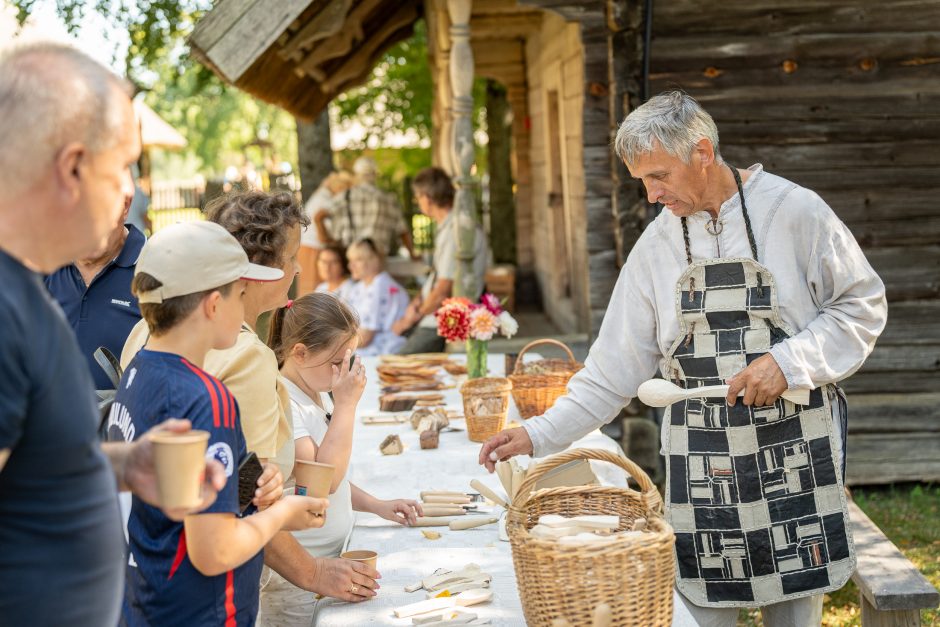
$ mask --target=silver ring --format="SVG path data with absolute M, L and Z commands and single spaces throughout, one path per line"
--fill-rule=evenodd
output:
M 354 594 L 358 591 L 358 585 L 357 587 L 354 583 L 350 588 L 350 592 Z

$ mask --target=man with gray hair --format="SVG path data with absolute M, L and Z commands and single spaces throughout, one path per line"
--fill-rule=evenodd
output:
M 658 95 L 628 115 L 618 132 L 614 148 L 633 176 L 644 184 L 649 201 L 667 208 L 642 234 L 623 267 L 598 336 L 583 369 L 572 378 L 566 394 L 548 412 L 485 442 L 479 459 L 491 472 L 495 461 L 520 454 L 546 455 L 560 450 L 614 418 L 656 372 L 684 389 L 728 383 L 726 398 L 694 398 L 669 405 L 662 422 L 662 449 L 667 462 L 666 514 L 676 533 L 677 588 L 685 605 L 702 626 L 734 626 L 740 607 L 760 607 L 767 627 L 820 625 L 823 593 L 840 588 L 852 574 L 855 562 L 843 488 L 846 424 L 846 401 L 836 383 L 854 373 L 869 355 L 887 320 L 885 289 L 850 232 L 816 193 L 765 171 L 759 163 L 742 170 L 722 162 L 715 123 L 693 98 L 678 91 Z M 808 401 L 799 404 L 780 398 L 786 390 L 806 390 Z
M 149 438 L 131 444 L 98 445 L 98 416 L 90 373 L 66 317 L 44 289 L 40 276 L 104 248 L 122 216 L 125 196 L 134 193 L 129 168 L 140 153 L 139 134 L 125 83 L 84 55 L 64 45 L 40 44 L 12 49 L 0 62 L 0 249 L 0 440 L 0 623 L 12 625 L 75 625 L 99 627 L 118 623 L 125 558 L 115 487 L 132 491 L 148 503 L 159 505 Z M 203 502 L 193 512 L 207 508 L 225 482 L 225 470 L 215 461 L 207 463 Z M 170 420 L 156 429 L 184 432 L 191 428 L 187 420 Z M 190 509 L 165 512 L 179 521 Z
M 367 238 L 375 242 L 383 256 L 396 252 L 399 238 L 413 259 L 415 256 L 411 231 L 406 225 L 400 208 L 394 196 L 376 187 L 378 169 L 374 160 L 368 157 L 360 157 L 354 162 L 353 171 L 356 183 L 336 199 L 329 211 L 323 209 L 313 219 L 318 224 L 322 224 L 326 217 L 330 219 L 329 233 L 334 240 L 347 247 L 356 241 Z

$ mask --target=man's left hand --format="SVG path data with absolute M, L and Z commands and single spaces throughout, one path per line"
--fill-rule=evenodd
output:
M 755 360 L 743 370 L 727 381 L 730 389 L 726 399 L 729 406 L 735 406 L 740 391 L 745 390 L 743 397 L 743 404 L 747 406 L 763 406 L 772 405 L 784 391 L 788 390 L 788 384 L 784 375 L 771 354 L 767 353 Z
M 123 483 L 139 498 L 145 502 L 156 507 L 161 507 L 154 463 L 153 446 L 148 434 L 163 431 L 168 431 L 176 433 L 185 433 L 191 429 L 191 421 L 180 419 L 169 419 L 149 431 L 132 444 L 127 456 L 123 470 Z M 204 510 L 215 501 L 218 491 L 222 490 L 226 483 L 225 468 L 215 459 L 206 461 L 205 478 L 201 488 L 201 503 L 192 509 L 178 508 L 163 511 L 171 520 L 181 521 L 187 515 Z

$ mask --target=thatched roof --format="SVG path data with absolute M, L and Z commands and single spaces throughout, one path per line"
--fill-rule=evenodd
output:
M 309 120 L 317 116 L 334 97 L 365 80 L 373 67 L 388 48 L 412 34 L 414 23 L 422 13 L 422 2 L 413 0 L 279 0 L 275 3 L 261 0 L 221 0 L 197 25 L 190 39 L 192 54 L 228 82 L 261 99 L 282 107 L 298 117 Z

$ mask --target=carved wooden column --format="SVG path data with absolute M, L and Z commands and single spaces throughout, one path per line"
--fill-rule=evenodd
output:
M 451 107 L 453 142 L 452 162 L 456 194 L 453 209 L 456 213 L 453 227 L 457 229 L 457 268 L 453 290 L 455 296 L 477 297 L 482 287 L 480 280 L 473 273 L 474 246 L 476 230 L 475 191 L 476 183 L 471 176 L 475 155 L 472 118 L 473 104 L 472 91 L 474 72 L 474 61 L 471 47 L 469 22 L 473 0 L 446 0 L 451 23 L 450 78 L 453 98 Z

